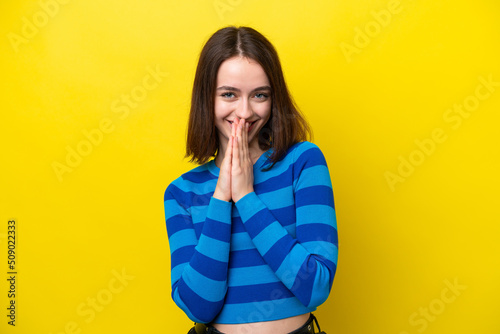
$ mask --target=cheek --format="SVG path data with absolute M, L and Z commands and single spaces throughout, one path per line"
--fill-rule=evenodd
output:
M 223 118 L 227 116 L 231 111 L 231 107 L 228 103 L 220 102 L 221 101 L 217 102 L 216 100 L 214 107 L 215 111 L 215 116 L 218 118 Z
M 220 103 L 216 101 L 214 104 L 214 111 L 216 118 L 220 116 L 221 114 L 221 105 Z
M 264 117 L 269 114 L 270 114 L 271 110 L 271 102 L 269 101 L 267 101 L 263 103 L 256 103 L 253 107 L 254 111 L 262 117 Z

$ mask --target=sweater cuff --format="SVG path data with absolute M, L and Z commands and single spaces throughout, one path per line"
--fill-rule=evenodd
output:
M 235 204 L 242 220 L 244 222 L 248 221 L 255 213 L 261 210 L 266 207 L 254 191 L 247 194 L 238 200 Z
M 214 197 L 211 197 L 208 208 L 206 217 L 217 221 L 226 223 L 231 224 L 231 214 L 232 202 L 227 202 L 223 200 L 218 199 Z

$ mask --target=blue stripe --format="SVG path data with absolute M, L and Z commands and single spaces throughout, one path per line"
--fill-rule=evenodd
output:
M 179 231 L 186 229 L 188 229 L 193 228 L 193 224 L 189 215 L 183 215 L 179 214 L 171 217 L 166 220 L 167 229 L 167 233 L 169 238 L 174 234 Z
M 173 197 L 170 197 L 164 201 L 164 208 L 165 218 L 167 219 L 173 216 L 181 214 L 186 214 L 187 210 L 180 205 Z M 169 192 L 169 196 L 171 196 Z
M 299 142 L 294 144 L 291 148 L 293 148 L 293 155 L 296 156 L 300 156 L 301 153 L 311 148 L 312 147 L 317 147 L 314 143 L 306 141 L 302 141 L 304 142 Z
M 170 190 L 174 187 L 173 181 L 166 189 L 164 193 L 164 202 L 174 199 L 174 198 Z
M 266 261 L 274 271 L 277 271 L 283 261 L 290 252 L 296 242 L 296 241 L 287 234 L 278 240 L 268 251 L 264 256 L 264 258 Z
M 232 219 L 231 225 L 232 227 L 231 232 L 233 233 L 237 233 L 246 232 L 246 228 L 245 228 L 243 223 L 240 217 L 239 216 L 237 217 L 233 216 Z
M 230 233 L 231 226 L 229 224 L 210 219 L 211 218 L 206 218 L 206 222 L 203 224 L 211 224 L 206 227 L 211 227 L 203 230 L 204 234 L 205 235 L 214 239 L 226 242 L 228 241 L 228 236 Z
M 285 258 L 282 262 L 280 266 L 276 271 L 276 274 L 287 287 L 291 288 L 300 269 L 299 263 L 301 263 L 310 255 L 305 251 L 298 248 L 292 253 L 287 254 Z
M 295 206 L 293 203 L 292 205 L 272 210 L 269 210 L 272 216 L 276 218 L 276 219 L 281 225 L 285 227 L 296 223 Z M 245 228 L 244 224 L 239 216 L 232 216 L 232 233 L 247 232 L 247 228 Z
M 282 172 L 278 174 L 273 173 L 274 175 L 265 180 L 264 180 L 259 183 L 254 184 L 254 190 L 260 194 L 275 191 L 283 188 L 284 183 L 283 180 L 290 180 L 292 177 L 292 171 L 293 169 L 290 161 L 288 163 L 287 169 Z
M 191 267 L 197 271 L 201 274 L 211 279 L 219 281 L 223 281 L 227 279 L 227 263 L 215 260 L 200 253 L 197 251 L 191 262 Z
M 328 224 L 332 226 L 336 226 L 336 219 L 335 210 L 330 206 L 322 205 L 320 204 L 316 205 L 312 204 L 310 205 L 304 206 L 297 208 L 296 212 L 298 219 L 297 224 L 301 225 L 309 223 L 321 223 Z
M 219 310 L 224 302 L 223 300 L 216 302 L 211 302 L 206 300 L 202 298 L 189 288 L 185 282 L 181 279 L 176 286 L 178 290 L 179 296 L 180 294 L 187 304 L 190 305 L 190 310 L 192 315 L 204 322 L 210 322 L 213 318 L 212 314 L 215 313 L 214 310 Z M 174 299 L 175 286 L 172 291 L 173 296 Z
M 295 180 L 293 184 L 294 188 L 300 179 L 300 183 L 308 186 L 323 185 L 327 186 L 332 188 L 332 186 L 328 169 L 326 165 L 317 165 L 301 170 L 300 178 Z
M 321 261 L 330 269 L 332 273 L 331 278 L 331 280 L 330 285 L 333 281 L 335 272 L 336 272 L 337 264 L 334 262 L 328 260 L 324 258 L 321 258 Z
M 230 246 L 229 242 L 222 240 L 213 239 L 209 237 L 204 235 L 203 237 L 203 241 L 207 246 L 206 242 L 211 246 L 207 247 L 204 247 L 203 255 L 215 260 L 225 263 L 227 263 L 228 259 L 228 255 Z
M 229 262 L 229 268 L 250 267 L 257 266 L 265 264 L 265 262 L 263 258 L 260 254 L 257 249 L 248 249 L 250 250 L 233 251 L 230 253 Z
M 294 205 L 294 198 L 291 184 L 290 186 L 284 187 L 270 192 L 264 193 L 259 192 L 258 197 L 265 203 L 267 208 L 271 210 L 281 208 L 285 206 L 290 206 Z
M 199 273 L 187 264 L 184 273 L 182 276 L 184 282 L 192 291 L 205 300 L 211 302 L 216 302 L 221 301 L 224 297 L 227 288 L 226 281 L 218 281 L 212 280 Z M 211 287 L 208 290 L 207 287 Z
M 171 268 L 173 268 L 180 264 L 182 264 L 190 261 L 194 253 L 195 246 L 193 245 L 189 245 L 180 248 L 175 251 L 171 254 Z
M 268 210 L 266 209 L 262 209 L 256 213 L 245 223 L 247 231 L 252 239 L 256 236 L 269 225 L 272 221 L 270 222 L 268 218 Z
M 336 244 L 338 243 L 337 236 L 337 230 L 333 226 L 321 223 L 312 223 L 308 224 L 300 225 L 296 227 L 296 232 L 300 237 L 300 242 L 319 241 L 328 241 Z
M 293 294 L 280 282 L 271 283 L 250 285 L 231 287 L 229 287 L 226 295 L 225 304 L 236 304 L 241 303 L 256 302 L 261 301 L 270 300 L 272 296 L 277 297 L 274 299 L 281 299 L 286 298 L 293 297 Z M 278 294 L 277 291 L 283 292 Z
M 171 268 L 171 283 L 173 284 L 178 281 L 181 277 L 185 267 L 187 266 L 187 262 L 182 264 Z
M 199 241 L 204 224 L 203 222 L 199 223 L 194 224 L 194 229 L 197 241 L 198 239 Z
M 252 239 L 261 254 L 266 254 L 276 241 L 285 236 L 290 237 L 288 234 L 278 222 L 272 222 L 254 238 Z
M 204 225 L 203 224 L 208 216 L 208 206 L 193 206 L 191 207 L 190 208 L 190 213 L 191 219 L 194 225 L 201 224 L 202 227 Z
M 239 233 L 233 233 L 231 236 L 231 242 L 230 240 L 231 247 L 231 251 L 238 251 L 242 250 L 255 249 L 255 246 L 248 234 L 249 233 L 243 232 Z
M 301 244 L 308 252 L 322 256 L 323 258 L 333 260 L 336 264 L 338 257 L 338 249 L 337 245 L 327 241 L 314 241 L 310 242 L 302 242 Z
M 316 275 L 317 267 L 316 261 L 311 257 L 307 257 L 305 261 L 302 264 L 300 268 L 294 283 L 291 289 L 297 298 L 305 305 L 309 305 Z
M 330 289 L 332 285 L 335 277 L 337 266 L 337 264 L 333 262 L 329 261 L 325 261 L 325 262 L 331 269 L 331 275 L 329 285 L 330 283 Z
M 248 282 L 252 282 L 254 284 L 274 283 L 279 281 L 278 277 L 275 274 L 266 264 L 258 266 L 253 267 L 231 268 L 229 271 L 228 277 L 229 277 L 230 286 L 235 286 L 248 285 Z
M 291 204 L 293 205 L 272 210 L 271 211 L 272 216 L 276 218 L 276 219 L 281 225 L 285 227 L 290 225 L 296 223 L 295 204 Z
M 203 181 L 205 182 L 198 183 L 185 180 L 178 182 L 174 182 L 173 185 L 174 185 L 184 192 L 188 192 L 193 191 L 193 193 L 200 195 L 207 194 L 213 192 L 217 183 L 217 179 L 211 179 L 207 180 Z
M 176 186 L 172 184 L 169 187 L 171 194 L 176 198 L 178 202 L 183 204 L 185 207 L 198 206 L 205 206 L 209 204 L 211 198 L 213 193 L 201 194 L 197 194 L 193 191 L 185 192 Z
M 294 164 L 294 177 L 293 175 L 294 180 L 298 178 L 302 170 L 315 166 L 322 165 L 327 165 L 326 161 L 321 151 L 317 147 L 313 147 L 309 149 L 300 154 L 300 155 L 297 159 Z
M 184 180 L 189 181 L 195 183 L 203 183 L 211 179 L 217 179 L 217 177 L 211 174 L 206 167 L 206 166 L 202 165 L 189 172 L 183 174 L 182 177 Z
M 296 200 L 296 207 L 298 208 L 302 206 L 309 205 L 316 205 L 318 204 L 327 205 L 334 208 L 333 195 L 332 189 L 327 186 L 311 186 L 297 191 L 295 196 Z
M 197 241 L 191 229 L 183 229 L 172 235 L 169 240 L 169 244 L 170 250 L 171 252 L 175 252 L 178 248 L 188 245 L 196 245 Z
M 312 290 L 310 304 L 318 305 L 326 301 L 331 290 L 332 285 L 336 270 L 336 266 L 329 261 L 325 261 L 324 259 L 319 259 L 322 263 L 326 264 L 326 270 L 324 267 L 316 273 L 315 282 L 321 281 L 322 283 L 321 285 L 317 285 L 316 289 Z M 326 282 L 326 278 L 329 278 L 328 283 Z

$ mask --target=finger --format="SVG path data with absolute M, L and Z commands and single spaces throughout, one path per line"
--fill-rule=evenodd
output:
M 231 129 L 231 133 L 230 137 L 228 141 L 228 146 L 226 150 L 226 156 L 229 156 L 228 161 L 231 161 L 232 159 L 232 155 L 234 148 L 234 143 L 236 139 L 236 126 L 233 122 Z
M 243 140 L 244 143 L 243 154 L 246 160 L 250 162 L 249 148 L 248 135 L 249 123 L 247 122 L 245 122 L 244 127 L 245 127 L 243 133 L 244 133 Z
M 241 137 L 240 156 L 240 161 L 244 164 L 246 164 L 247 163 L 246 148 L 248 145 L 246 141 L 246 124 L 248 123 L 243 120 L 241 126 Z
M 238 122 L 237 124 L 237 119 L 233 122 L 232 127 L 232 129 L 233 141 L 236 137 L 236 132 L 237 126 Z
M 225 157 L 229 162 L 231 161 L 232 151 L 232 147 L 233 137 L 231 134 L 228 141 L 228 144 L 226 148 L 226 152 Z
M 237 123 L 239 124 L 236 127 L 236 137 L 234 138 L 233 157 L 233 163 L 236 167 L 240 165 L 240 159 L 241 139 L 241 123 Z

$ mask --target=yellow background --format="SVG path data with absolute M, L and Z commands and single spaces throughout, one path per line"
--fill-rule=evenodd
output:
M 170 298 L 169 253 L 162 200 L 165 187 L 180 174 L 196 166 L 183 159 L 191 88 L 200 49 L 214 31 L 229 24 L 252 26 L 268 37 L 278 50 L 290 90 L 314 129 L 314 142 L 323 150 L 329 166 L 335 195 L 340 243 L 338 269 L 329 300 L 315 312 L 327 333 L 413 334 L 418 333 L 499 333 L 500 276 L 499 215 L 499 126 L 500 86 L 484 87 L 479 78 L 500 82 L 500 3 L 495 0 L 459 1 L 435 0 L 286 1 L 211 0 L 205 1 L 60 1 L 18 1 L 0 3 L 1 89 L 0 261 L 2 270 L 0 288 L 0 333 L 186 333 L 191 323 Z M 15 328 L 7 325 L 7 221 L 12 217 L 18 221 L 17 316 Z M 473 103 L 477 88 L 484 98 L 467 117 L 445 119 L 455 104 Z M 53 164 L 66 164 L 68 147 L 89 153 L 58 179 Z M 386 175 L 397 175 L 401 159 L 418 161 L 413 170 L 391 185 Z M 154 89 L 142 89 L 149 68 L 163 72 Z M 424 154 L 415 141 L 428 142 L 437 128 L 446 140 L 427 146 L 428 154 Z M 104 121 L 107 132 L 89 148 L 84 130 L 95 134 Z M 147 93 L 127 110 L 120 98 L 132 94 Z M 454 294 L 446 287 L 455 281 L 462 287 Z M 115 279 L 122 271 L 128 276 L 123 283 Z

